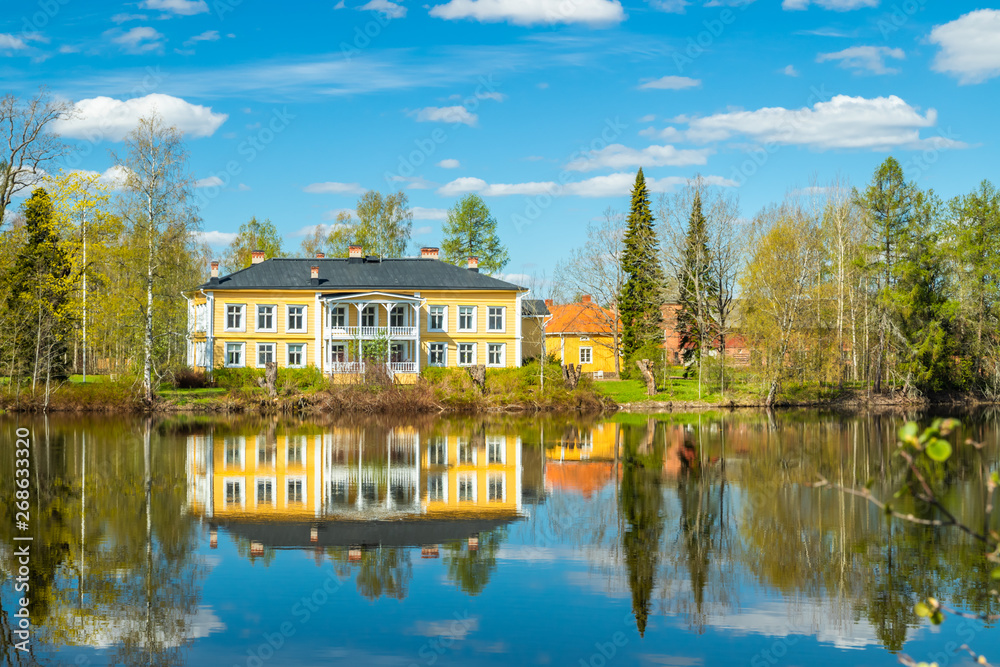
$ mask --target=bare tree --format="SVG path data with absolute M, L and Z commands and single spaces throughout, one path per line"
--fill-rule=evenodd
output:
M 627 221 L 623 214 L 608 208 L 600 222 L 587 224 L 587 240 L 584 245 L 573 250 L 568 258 L 557 265 L 554 278 L 558 291 L 564 294 L 589 294 L 609 311 L 605 325 L 614 355 L 616 373 L 620 373 L 621 321 L 616 302 L 627 278 L 623 267 L 624 237 Z
M 72 107 L 70 103 L 52 100 L 43 87 L 33 98 L 25 101 L 10 93 L 0 98 L 0 131 L 3 135 L 3 143 L 0 147 L 0 226 L 2 226 L 5 212 L 15 194 L 37 183 L 48 163 L 65 154 L 67 147 L 56 135 L 47 130 L 52 121 L 69 118 Z

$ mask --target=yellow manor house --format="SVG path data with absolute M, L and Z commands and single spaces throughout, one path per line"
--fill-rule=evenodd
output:
M 389 371 L 402 382 L 413 378 L 426 366 L 455 367 L 483 364 L 489 367 L 520 367 L 522 356 L 522 301 L 527 289 L 478 272 L 478 258 L 469 258 L 467 269 L 439 260 L 437 248 L 423 248 L 420 258 L 382 258 L 364 255 L 359 246 L 351 246 L 349 258 L 265 258 L 263 253 L 255 250 L 251 266 L 226 276 L 219 276 L 218 262 L 212 262 L 211 280 L 187 293 L 189 307 L 188 363 L 208 370 L 223 367 L 262 367 L 275 361 L 280 369 L 315 366 L 325 373 L 359 375 L 364 369 L 361 351 L 367 341 L 385 341 Z

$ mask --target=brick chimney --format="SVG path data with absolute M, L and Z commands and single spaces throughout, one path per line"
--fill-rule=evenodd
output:
M 478 272 L 478 258 L 476 257 L 472 256 L 468 258 L 468 269 L 472 271 Z
M 209 534 L 210 536 L 210 548 L 215 550 L 218 546 L 218 528 L 212 527 Z
M 316 258 L 318 259 L 322 259 L 325 258 L 325 253 L 321 252 L 317 252 L 316 254 Z
M 359 258 L 363 257 L 363 251 L 361 246 L 355 245 L 349 245 L 349 258 Z
M 439 259 L 439 248 L 435 247 L 422 247 L 421 250 L 421 257 L 425 259 Z
M 582 294 L 581 301 L 583 303 L 588 304 L 592 302 L 591 295 L 587 294 L 583 295 Z
M 257 265 L 265 260 L 265 255 L 264 251 L 260 250 L 253 250 L 252 253 L 252 264 Z
M 219 282 L 219 264 L 220 264 L 218 260 L 212 260 L 211 263 L 211 277 L 210 282 L 214 284 Z
M 310 277 L 310 284 L 314 286 L 319 284 L 319 266 L 312 266 L 310 272 L 311 270 Z

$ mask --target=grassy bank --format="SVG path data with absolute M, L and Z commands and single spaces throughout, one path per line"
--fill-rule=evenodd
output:
M 414 384 L 335 384 L 314 369 L 280 369 L 274 397 L 259 384 L 264 372 L 259 369 L 218 369 L 212 382 L 197 373 L 176 373 L 172 382 L 160 386 L 152 406 L 146 406 L 141 397 L 140 384 L 135 381 L 93 376 L 84 384 L 74 377 L 53 387 L 48 398 L 48 411 L 138 412 L 151 409 L 160 412 L 250 412 L 273 413 L 287 412 L 364 413 L 414 413 L 524 411 L 533 412 L 550 411 L 598 412 L 617 408 L 610 399 L 597 391 L 590 379 L 583 379 L 575 390 L 564 388 L 558 365 L 546 365 L 544 391 L 539 388 L 539 365 L 529 364 L 522 368 L 487 369 L 485 385 L 481 391 L 464 369 L 426 369 Z M 0 389 L 0 410 L 38 412 L 46 408 L 44 388 L 12 387 L 4 384 Z

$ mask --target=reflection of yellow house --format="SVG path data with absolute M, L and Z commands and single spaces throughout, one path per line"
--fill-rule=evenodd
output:
M 545 481 L 547 489 L 557 488 L 573 490 L 582 493 L 587 499 L 607 486 L 614 478 L 613 459 L 615 458 L 616 436 L 618 425 L 614 423 L 600 423 L 589 429 L 568 428 L 559 438 L 557 442 L 546 442 L 546 454 Z
M 571 429 L 569 433 L 563 434 L 556 443 L 546 443 L 546 456 L 547 460 L 563 461 L 614 460 L 617 424 L 608 422 L 598 424 L 588 430 Z
M 615 355 L 615 331 L 617 326 L 613 312 L 598 305 L 588 295 L 584 295 L 579 303 L 556 305 L 549 300 L 545 302 L 552 316 L 545 329 L 547 354 L 555 356 L 563 365 L 576 364 L 585 372 L 600 375 L 616 372 Z
M 423 438 L 413 429 L 403 428 L 381 431 L 338 429 L 322 434 L 205 435 L 188 437 L 188 505 L 193 512 L 214 520 L 308 522 L 340 520 L 361 521 L 501 517 L 514 518 L 521 508 L 521 438 L 503 433 L 442 433 Z

